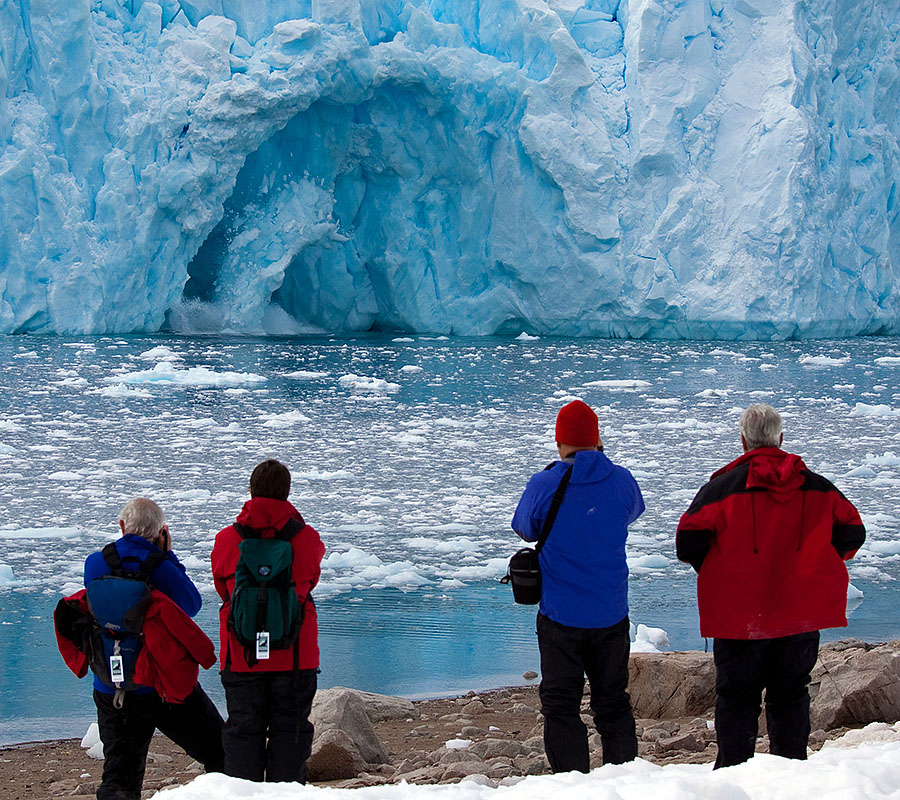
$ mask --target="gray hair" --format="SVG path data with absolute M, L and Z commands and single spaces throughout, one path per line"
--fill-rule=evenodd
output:
M 748 407 L 742 414 L 740 420 L 740 431 L 743 437 L 747 450 L 763 447 L 780 447 L 782 431 L 782 417 L 774 408 L 766 404 L 758 404 Z
M 165 517 L 161 508 L 153 501 L 147 498 L 139 497 L 131 500 L 125 505 L 119 515 L 119 519 L 124 525 L 124 533 L 138 535 L 151 541 L 156 541 L 160 531 L 165 524 Z

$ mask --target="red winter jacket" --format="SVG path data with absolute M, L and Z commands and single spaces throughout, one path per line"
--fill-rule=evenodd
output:
M 211 556 L 215 587 L 223 602 L 220 612 L 220 668 L 238 672 L 288 671 L 294 669 L 293 648 L 271 651 L 269 659 L 259 661 L 252 668 L 247 664 L 242 647 L 228 627 L 228 619 L 241 538 L 234 526 L 228 526 L 217 534 Z M 291 538 L 293 551 L 292 574 L 299 600 L 305 605 L 303 623 L 298 637 L 299 653 L 299 669 L 313 669 L 319 666 L 318 632 L 316 609 L 310 594 L 320 578 L 320 563 L 326 550 L 316 530 L 307 524 Z M 303 523 L 302 517 L 290 502 L 257 496 L 246 502 L 236 520 L 239 525 L 263 531 L 262 538 L 270 538 L 293 518 Z
M 774 447 L 753 449 L 714 474 L 700 490 L 679 523 L 676 538 L 677 558 L 691 564 L 698 571 L 697 588 L 701 633 L 705 637 L 740 639 L 774 638 L 826 628 L 846 626 L 846 597 L 849 577 L 843 560 L 850 560 L 865 540 L 865 530 L 856 508 L 825 478 L 807 469 L 801 458 Z
M 161 591 L 152 590 L 152 598 L 142 626 L 144 641 L 135 665 L 134 683 L 154 688 L 163 700 L 170 703 L 183 703 L 197 683 L 200 664 L 207 670 L 215 663 L 215 646 L 196 624 L 177 604 Z M 82 642 L 72 637 L 78 622 L 90 616 L 85 589 L 61 600 L 54 617 L 57 642 L 65 663 L 79 678 L 84 677 L 89 667 L 89 657 L 80 649 Z

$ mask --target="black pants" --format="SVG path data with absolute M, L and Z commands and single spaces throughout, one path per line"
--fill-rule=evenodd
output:
M 207 772 L 222 772 L 224 764 L 222 741 L 223 720 L 216 707 L 198 684 L 184 704 L 164 703 L 156 693 L 144 694 L 126 692 L 122 709 L 116 709 L 113 704 L 113 695 L 94 691 L 94 700 L 97 708 L 100 737 L 104 748 L 104 759 L 102 779 L 96 795 L 99 800 L 140 800 L 148 750 L 152 736 L 156 728 L 203 765 Z
M 734 765 L 748 760 L 754 755 L 763 688 L 765 692 L 766 718 L 771 754 L 796 759 L 806 759 L 810 729 L 808 684 L 818 656 L 819 631 L 790 636 L 758 640 L 715 639 L 714 644 L 714 658 L 716 666 L 716 730 L 719 749 L 715 768 Z
M 586 727 L 580 715 L 585 673 L 590 683 L 591 699 L 590 704 L 601 739 L 604 763 L 622 763 L 633 760 L 637 755 L 637 743 L 634 718 L 627 689 L 630 642 L 628 617 L 608 628 L 580 628 L 561 625 L 538 613 L 537 630 L 540 650 L 542 679 L 540 686 L 540 695 L 544 720 L 544 743 L 547 757 L 553 772 L 578 771 L 587 773 L 590 767 Z
M 317 669 L 307 669 L 298 671 L 245 673 L 226 671 L 222 673 L 222 682 L 225 689 L 228 717 L 223 736 L 225 752 L 225 773 L 231 776 L 257 781 L 306 783 L 306 762 L 311 752 L 314 728 L 309 717 L 317 685 Z

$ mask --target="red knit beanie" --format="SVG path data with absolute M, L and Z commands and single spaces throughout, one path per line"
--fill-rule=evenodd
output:
M 556 422 L 555 437 L 557 443 L 573 446 L 584 447 L 596 447 L 599 443 L 599 433 L 598 418 L 594 411 L 585 403 L 580 400 L 574 400 L 561 408 L 558 414 Z

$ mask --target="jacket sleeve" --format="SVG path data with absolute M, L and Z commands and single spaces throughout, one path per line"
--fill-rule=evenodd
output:
M 676 554 L 679 560 L 690 564 L 698 573 L 715 537 L 715 523 L 718 512 L 718 503 L 704 501 L 704 486 L 698 493 L 688 510 L 683 514 L 678 524 L 676 535 Z
M 307 594 L 313 590 L 318 583 L 321 571 L 321 562 L 325 552 L 325 548 L 318 533 L 312 526 L 307 525 L 293 537 L 294 555 L 292 573 L 300 597 L 305 598 Z
M 855 506 L 842 494 L 838 491 L 838 497 L 835 506 L 831 543 L 840 557 L 844 560 L 849 560 L 853 558 L 866 539 L 865 527 Z
M 202 605 L 202 598 L 195 585 L 188 576 L 184 567 L 171 550 L 167 555 L 167 559 L 154 570 L 151 577 L 151 581 L 154 587 L 168 596 L 187 614 L 192 617 L 198 613 Z
M 546 470 L 532 476 L 527 485 L 519 501 L 512 520 L 512 528 L 522 539 L 528 542 L 533 542 L 538 540 L 544 520 L 547 514 L 555 487 L 548 493 L 546 476 L 550 473 Z
M 628 522 L 629 525 L 635 521 L 645 510 L 645 505 L 640 488 L 633 476 L 628 472 L 631 479 L 631 483 L 633 491 L 632 506 Z
M 229 578 L 233 577 L 234 570 L 236 566 L 237 559 L 234 553 L 230 535 L 232 530 L 230 526 L 217 533 L 211 555 L 211 563 L 214 586 L 221 599 L 226 603 L 230 598 L 230 591 L 228 585 Z M 233 536 L 237 536 L 236 531 Z

